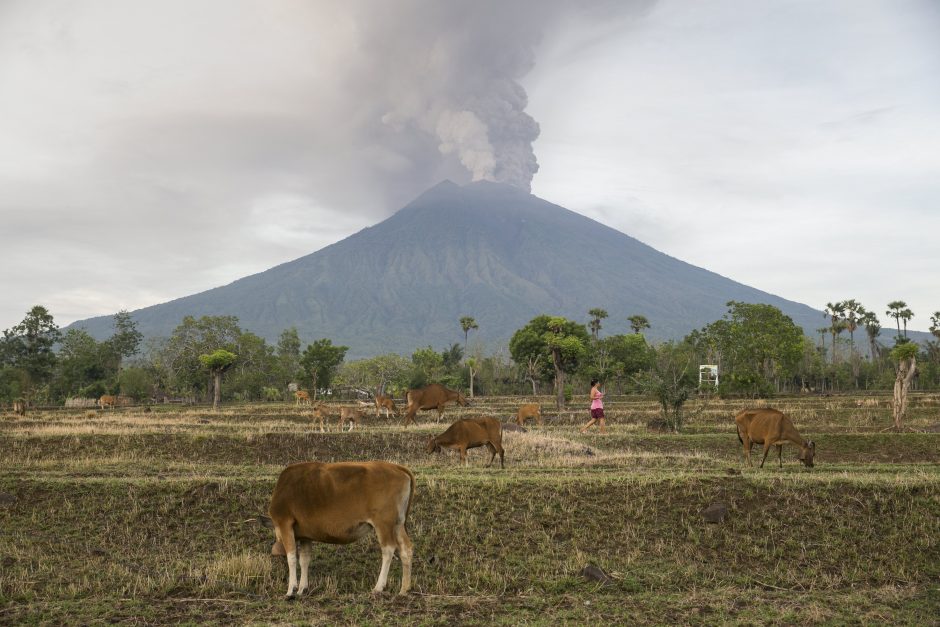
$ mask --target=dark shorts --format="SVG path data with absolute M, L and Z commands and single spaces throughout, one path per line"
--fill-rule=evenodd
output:
M 598 419 L 605 418 L 604 412 L 603 408 L 598 408 L 594 409 L 591 409 L 591 419 Z

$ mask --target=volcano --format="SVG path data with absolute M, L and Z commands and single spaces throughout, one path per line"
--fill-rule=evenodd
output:
M 385 220 L 311 254 L 224 286 L 132 312 L 145 337 L 169 336 L 185 315 L 235 315 L 241 327 L 274 342 L 284 329 L 295 326 L 304 342 L 326 337 L 349 348 L 349 359 L 393 352 L 406 355 L 429 344 L 439 350 L 463 339 L 459 317 L 474 316 L 480 328 L 471 336 L 491 349 L 507 343 L 513 332 L 541 313 L 587 322 L 589 308 L 604 308 L 609 314 L 601 335 L 629 332 L 628 315 L 645 315 L 652 325 L 645 334 L 652 339 L 678 338 L 725 315 L 728 300 L 775 305 L 810 333 L 822 320 L 822 311 L 766 293 L 666 255 L 621 232 L 511 186 L 483 181 L 460 186 L 447 180 L 430 189 Z M 101 339 L 112 333 L 112 317 L 97 317 L 73 323 Z

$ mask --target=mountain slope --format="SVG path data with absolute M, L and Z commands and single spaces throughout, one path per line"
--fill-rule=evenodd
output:
M 446 180 L 423 194 L 388 219 L 314 253 L 224 286 L 133 312 L 141 331 L 148 336 L 168 336 L 184 315 L 237 315 L 241 326 L 274 342 L 282 330 L 295 325 L 306 342 L 323 336 L 350 347 L 350 358 L 389 352 L 408 354 L 419 346 L 443 347 L 464 338 L 457 321 L 463 315 L 473 315 L 481 328 L 473 334 L 491 346 L 503 342 L 534 316 L 544 312 L 586 321 L 588 308 L 602 307 L 611 314 L 604 324 L 604 334 L 628 331 L 627 316 L 640 313 L 650 319 L 652 338 L 679 337 L 724 315 L 728 300 L 769 303 L 778 307 L 810 332 L 823 322 L 821 312 L 744 285 L 665 255 L 625 234 L 508 185 L 480 182 L 461 187 Z M 100 317 L 74 323 L 100 338 L 110 334 L 111 318 Z

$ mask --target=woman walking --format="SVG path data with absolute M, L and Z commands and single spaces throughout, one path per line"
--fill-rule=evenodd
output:
M 600 385 L 598 379 L 592 379 L 590 395 L 591 401 L 590 411 L 591 415 L 591 420 L 580 429 L 580 433 L 585 433 L 587 429 L 596 423 L 598 424 L 600 433 L 607 433 L 606 428 L 604 411 L 603 406 L 603 400 L 604 393 L 600 391 Z

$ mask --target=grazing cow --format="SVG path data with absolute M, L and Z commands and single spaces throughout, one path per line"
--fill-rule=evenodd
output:
M 466 450 L 486 445 L 491 453 L 491 458 L 487 466 L 492 464 L 498 452 L 501 459 L 501 467 L 504 468 L 504 450 L 501 443 L 502 439 L 502 429 L 499 421 L 491 417 L 480 417 L 456 420 L 443 434 L 436 436 L 429 436 L 427 447 L 428 454 L 438 452 L 443 448 L 449 448 L 459 451 L 461 462 L 467 464 Z
M 414 424 L 417 411 L 436 409 L 438 413 L 438 423 L 443 416 L 444 408 L 447 403 L 455 402 L 461 406 L 466 406 L 470 403 L 460 392 L 449 389 L 439 384 L 431 384 L 422 388 L 409 390 L 406 395 L 407 405 L 407 410 L 403 425 L 406 426 L 410 423 Z
M 384 408 L 386 420 L 390 417 L 390 413 L 398 417 L 399 412 L 393 398 L 389 396 L 376 395 L 375 399 L 376 417 Z
M 543 426 L 543 420 L 541 412 L 540 405 L 536 403 L 523 404 L 518 410 L 517 413 L 516 421 L 519 426 L 524 426 L 525 420 L 536 417 L 538 426 Z
M 751 467 L 750 451 L 754 443 L 763 444 L 764 454 L 760 467 L 763 467 L 771 446 L 777 446 L 779 464 L 782 469 L 782 445 L 787 442 L 795 443 L 802 448 L 798 459 L 809 468 L 814 466 L 815 445 L 813 441 L 804 439 L 795 428 L 790 418 L 778 410 L 767 408 L 741 410 L 735 417 L 739 440 L 743 446 L 747 463 Z
M 295 406 L 302 405 L 311 405 L 310 397 L 308 392 L 303 390 L 299 390 L 294 392 L 295 400 Z
M 116 397 L 112 395 L 103 395 L 98 399 L 98 404 L 101 409 L 108 407 L 112 409 L 115 407 L 116 401 Z
M 338 417 L 339 429 L 343 430 L 346 423 L 350 423 L 349 431 L 352 431 L 356 424 L 361 424 L 361 420 L 363 415 L 360 409 L 352 407 L 340 407 Z M 320 428 L 321 432 L 325 431 L 325 421 L 330 415 L 325 404 L 319 403 L 313 408 L 313 416 L 319 420 Z
M 308 570 L 313 542 L 348 544 L 366 535 L 370 528 L 375 531 L 382 553 L 382 566 L 373 592 L 378 593 L 385 589 L 392 559 L 397 549 L 402 565 L 402 580 L 400 594 L 406 594 L 411 587 L 412 544 L 405 527 L 415 489 L 415 476 L 405 467 L 381 461 L 332 463 L 310 462 L 289 465 L 279 476 L 270 502 L 269 513 L 276 537 L 287 556 L 289 574 L 286 598 L 291 599 L 308 591 Z M 299 586 L 297 578 L 298 551 L 300 571 Z

